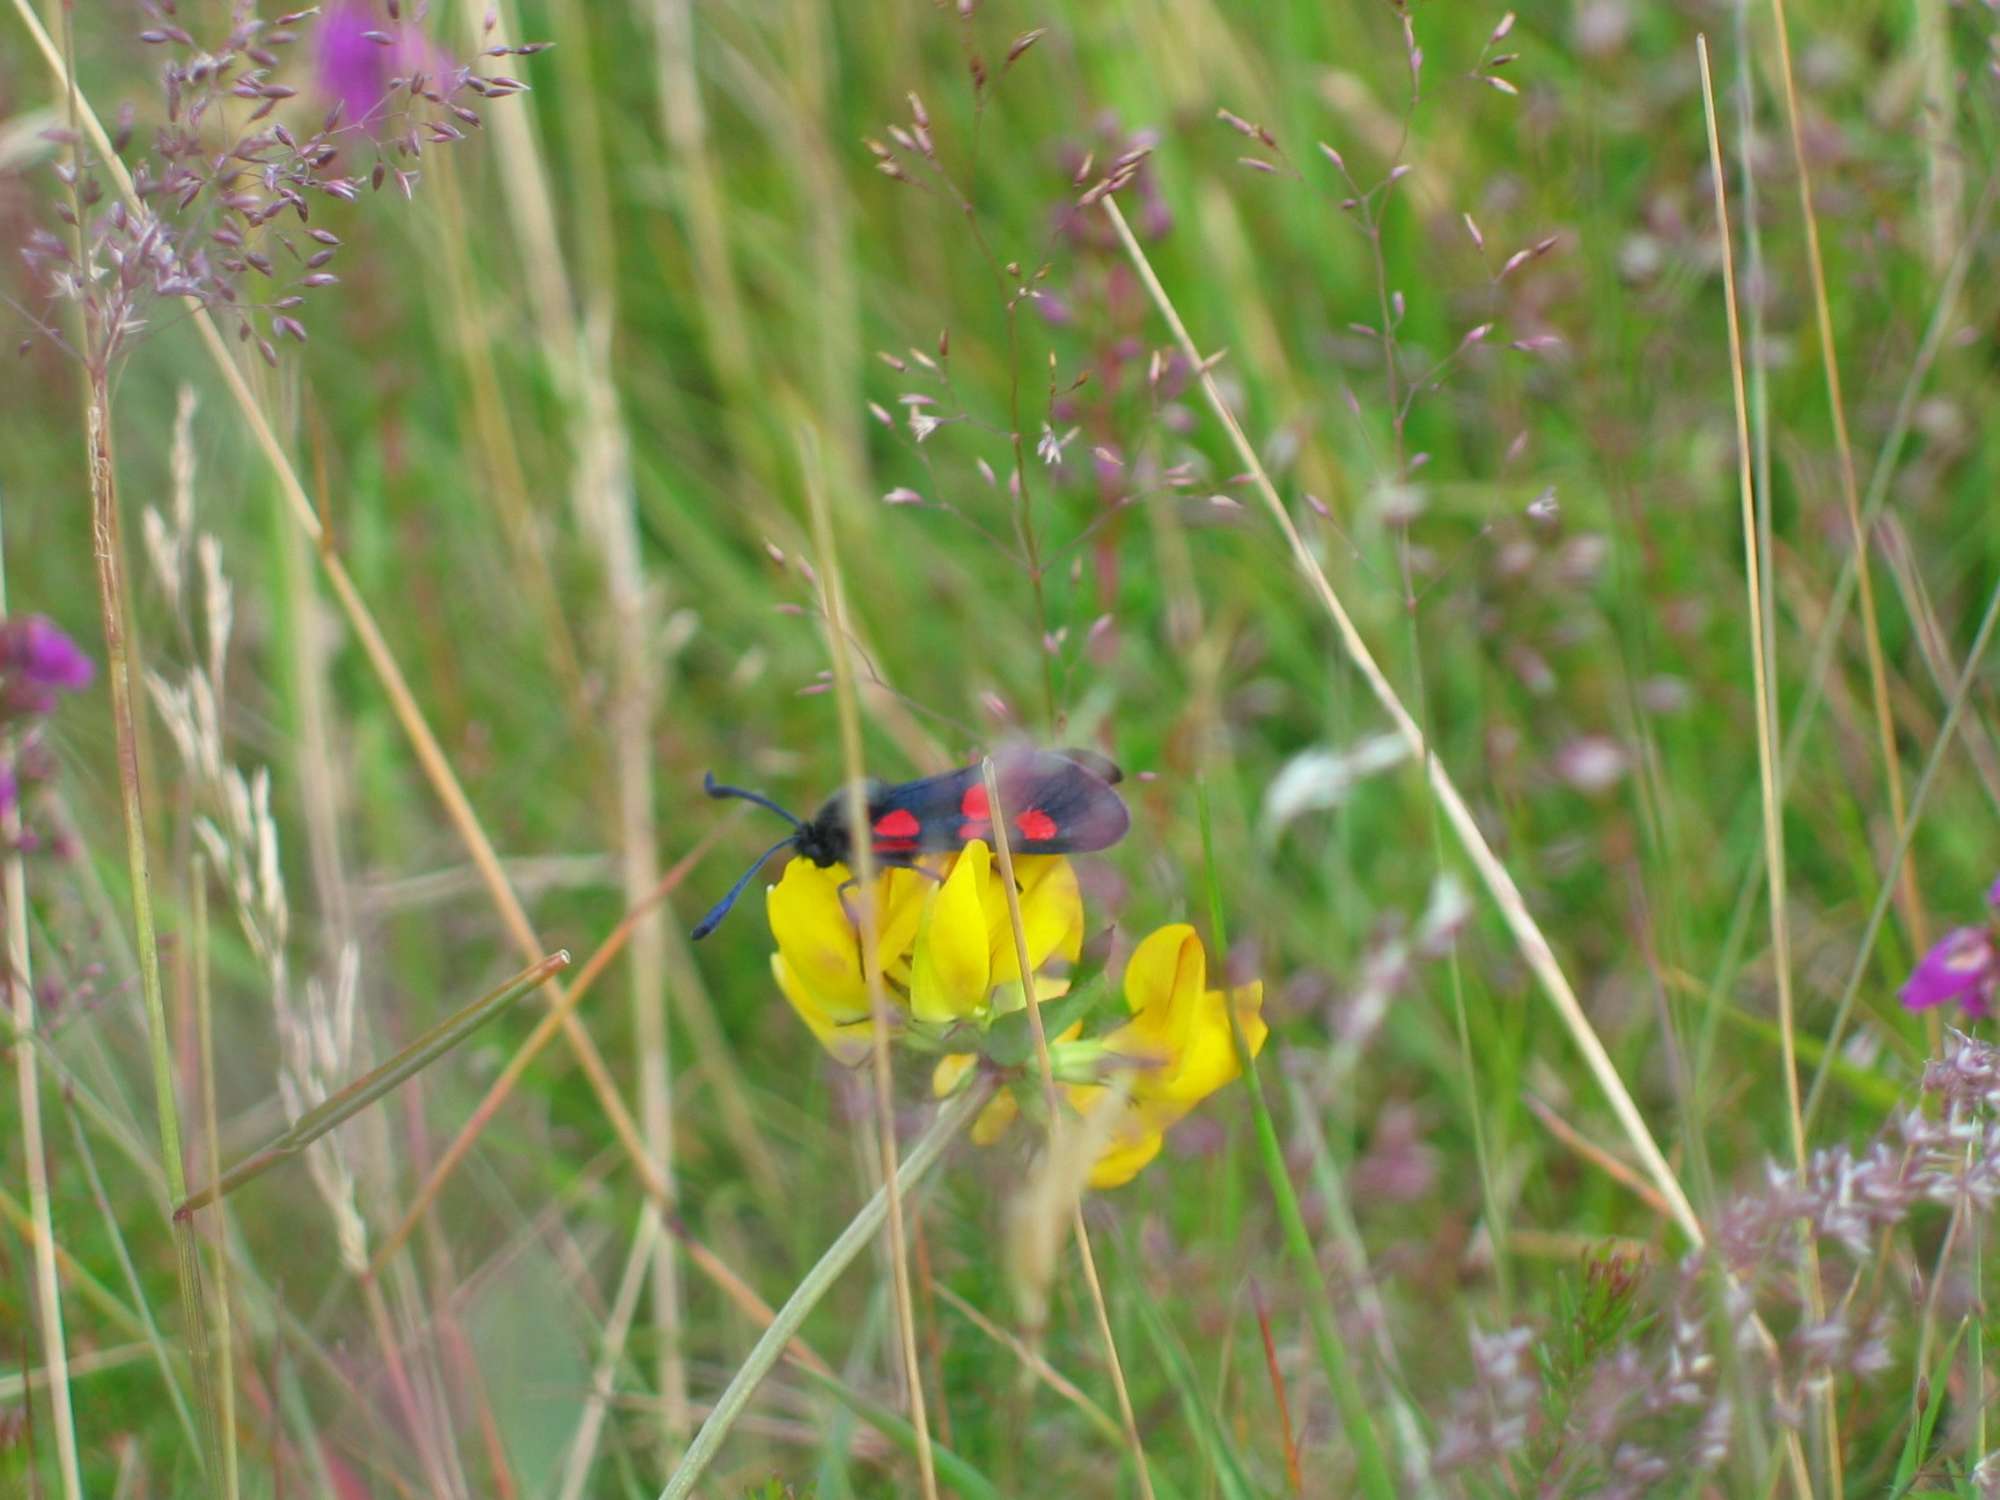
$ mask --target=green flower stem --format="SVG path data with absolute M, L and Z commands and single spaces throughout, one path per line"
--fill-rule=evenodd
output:
M 661 1493 L 660 1500 L 686 1500 L 748 1406 L 756 1390 L 812 1310 L 876 1234 L 886 1220 L 890 1200 L 887 1184 L 875 1193 L 793 1290 L 736 1372 Z M 967 1126 L 992 1093 L 991 1081 L 983 1078 L 944 1105 L 915 1145 L 903 1156 L 894 1187 L 899 1197 L 906 1197 L 961 1130 Z
M 431 1028 L 388 1060 L 353 1081 L 304 1114 L 271 1142 L 221 1175 L 220 1180 L 186 1197 L 174 1210 L 179 1222 L 259 1175 L 278 1162 L 293 1157 L 341 1123 L 371 1105 L 463 1041 L 521 995 L 542 984 L 571 963 L 569 951 L 560 949 Z
M 1260 1157 L 1299 1280 L 1308 1291 L 1308 1310 L 1322 1366 L 1334 1395 L 1353 1452 L 1360 1491 L 1375 1500 L 1395 1500 L 1398 1492 L 1354 1371 L 1284 1159 L 1281 1145 L 1264 1093 L 1255 1056 L 1250 1052 L 1232 1003 L 1225 1005 L 1237 1058 L 1248 1088 Z M 1209 798 L 1205 780 L 1198 784 L 1200 824 L 1216 967 L 1221 970 L 1227 953 L 1227 933 L 1215 860 Z

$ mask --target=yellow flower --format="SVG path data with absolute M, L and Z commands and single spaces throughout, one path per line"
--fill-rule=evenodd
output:
M 1006 893 L 988 845 L 976 839 L 958 853 L 926 858 L 924 871 L 892 868 L 877 876 L 875 925 L 878 950 L 891 1005 L 915 1023 L 940 1028 L 955 1022 L 981 1023 L 1024 1004 Z M 776 948 L 771 965 L 781 992 L 836 1059 L 850 1066 L 864 1059 L 870 1047 L 869 1004 L 852 888 L 842 895 L 851 875 L 842 864 L 822 868 L 794 857 L 766 898 Z M 1066 858 L 1024 855 L 1014 861 L 1029 955 L 1038 975 L 1054 961 L 1074 962 L 1081 950 L 1084 917 L 1076 877 Z M 1061 992 L 1052 977 L 1039 980 L 1037 994 Z
M 1131 1019 L 1101 1039 L 1107 1059 L 1122 1059 L 1131 1069 L 1121 1118 L 1112 1124 L 1110 1138 L 1093 1169 L 1090 1182 L 1096 1189 L 1123 1185 L 1158 1154 L 1166 1132 L 1202 1100 L 1239 1076 L 1240 1068 L 1231 1031 L 1231 1011 L 1251 1056 L 1258 1055 L 1269 1031 L 1261 1016 L 1262 984 L 1255 981 L 1226 994 L 1206 988 L 1206 955 L 1197 933 L 1187 924 L 1172 924 L 1149 935 L 1132 954 L 1125 972 L 1124 991 Z M 1116 1089 L 1103 1085 L 1072 1085 L 1068 1091 L 1072 1103 L 1086 1116 L 1119 1096 Z
M 1116 1119 L 1102 1122 L 1105 1142 L 1092 1169 L 1089 1185 L 1100 1189 L 1123 1185 L 1160 1152 L 1165 1132 L 1211 1094 L 1240 1075 L 1230 1024 L 1231 1011 L 1253 1057 L 1260 1052 L 1269 1030 L 1261 1018 L 1262 982 L 1254 982 L 1226 994 L 1206 987 L 1206 955 L 1197 933 L 1187 924 L 1173 924 L 1151 934 L 1136 948 L 1125 970 L 1124 989 L 1130 1019 L 1100 1039 L 1074 1046 L 1080 1023 L 1052 1041 L 1052 1053 L 1095 1057 L 1101 1071 L 1120 1071 L 1118 1084 L 1072 1083 L 1064 1089 L 1073 1107 L 1087 1118 L 1109 1103 L 1122 1111 Z M 973 1127 L 973 1139 L 982 1146 L 1000 1139 L 1019 1113 L 1014 1093 L 1003 1090 L 988 1103 Z M 932 1083 L 939 1098 L 953 1092 L 972 1068 L 973 1056 L 956 1054 L 940 1061 Z

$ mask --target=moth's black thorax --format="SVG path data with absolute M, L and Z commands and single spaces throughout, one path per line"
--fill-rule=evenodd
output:
M 843 790 L 830 795 L 809 820 L 801 824 L 795 843 L 798 854 L 822 868 L 851 861 L 854 841 L 849 820 L 848 793 Z M 882 781 L 871 779 L 863 783 L 863 798 L 866 814 L 871 819 L 885 789 Z
M 821 868 L 844 862 L 848 856 L 851 842 L 846 824 L 838 809 L 831 809 L 801 826 L 795 840 L 795 846 L 799 854 Z
M 849 861 L 852 849 L 852 839 L 848 819 L 847 794 L 843 791 L 831 795 L 807 822 L 801 824 L 795 843 L 798 854 L 822 868 Z M 870 782 L 868 789 L 871 801 L 875 784 Z

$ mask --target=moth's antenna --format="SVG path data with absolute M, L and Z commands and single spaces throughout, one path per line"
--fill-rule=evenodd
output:
M 726 894 L 701 920 L 692 931 L 691 938 L 698 941 L 710 934 L 722 921 L 745 888 L 772 855 L 794 842 L 794 836 L 787 836 L 759 855 L 756 859 Z M 746 793 L 753 800 L 763 800 Z
M 765 796 L 749 790 L 719 783 L 714 778 L 711 771 L 704 776 L 704 790 L 709 797 L 718 799 L 727 798 L 737 798 L 749 801 L 776 813 L 795 828 L 803 826 L 798 818 Z

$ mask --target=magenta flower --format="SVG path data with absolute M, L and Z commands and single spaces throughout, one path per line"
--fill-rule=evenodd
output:
M 416 25 L 389 21 L 367 0 L 335 0 L 322 14 L 316 39 L 317 80 L 321 94 L 340 103 L 342 122 L 379 132 L 384 128 L 392 89 L 399 80 L 421 72 L 435 78 L 452 68 L 451 58 L 434 46 Z
M 4 684 L 4 693 L 0 693 L 0 709 L 33 715 L 51 713 L 60 693 L 81 691 L 94 679 L 94 665 L 73 640 L 45 616 L 33 615 L 0 622 L 0 684 Z
M 1982 1019 L 1991 1013 L 1996 990 L 2000 990 L 2000 949 L 1996 949 L 1993 933 L 1987 928 L 1966 926 L 1951 930 L 1925 954 L 1898 994 L 1904 1008 L 1917 1011 L 1955 1002 L 1969 1018 Z

